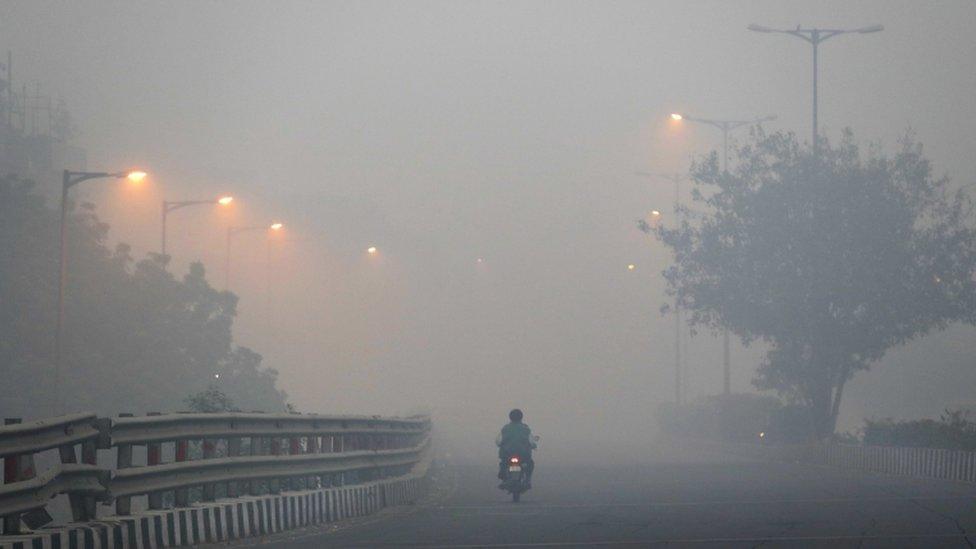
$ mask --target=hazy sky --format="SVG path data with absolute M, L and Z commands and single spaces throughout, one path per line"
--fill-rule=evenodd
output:
M 202 258 L 221 287 L 225 226 L 284 221 L 288 231 L 272 247 L 270 273 L 263 234 L 242 234 L 236 238 L 231 288 L 242 295 L 238 340 L 263 352 L 300 410 L 395 413 L 427 406 L 486 428 L 500 424 L 509 406 L 524 406 L 529 423 L 558 437 L 585 426 L 611 433 L 646 423 L 645 413 L 672 394 L 673 324 L 657 311 L 665 298 L 659 273 L 668 258 L 659 245 L 636 230 L 634 221 L 656 207 L 670 214 L 671 184 L 635 176 L 634 170 L 679 171 L 720 142 L 711 127 L 670 127 L 665 116 L 676 110 L 708 117 L 780 116 L 770 127 L 810 135 L 810 46 L 791 37 L 747 32 L 748 23 L 840 27 L 885 24 L 884 33 L 836 37 L 821 47 L 821 125 L 828 138 L 850 125 L 860 139 L 890 147 L 912 127 L 938 168 L 966 185 L 976 181 L 976 78 L 975 3 L 970 1 L 376 2 L 62 2 L 0 1 L 0 45 L 14 54 L 14 79 L 63 97 L 81 129 L 75 142 L 88 150 L 89 168 L 146 167 L 152 183 L 138 190 L 107 186 L 87 190 L 119 240 L 132 243 L 138 256 L 157 248 L 159 199 L 208 198 L 229 191 L 239 198 L 232 211 L 184 210 L 171 216 L 170 248 L 177 269 Z M 855 382 L 844 405 L 848 424 L 865 414 L 928 413 L 968 397 L 962 388 L 974 386 L 972 330 L 958 330 L 897 354 Z M 714 393 L 721 385 L 716 339 L 700 336 L 690 343 L 691 395 Z M 733 389 L 746 391 L 757 353 L 736 348 Z M 378 257 L 365 256 L 368 245 L 379 246 Z

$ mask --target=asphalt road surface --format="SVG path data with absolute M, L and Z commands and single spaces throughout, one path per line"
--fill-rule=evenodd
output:
M 714 455 L 680 455 L 673 451 L 664 451 L 640 466 L 563 465 L 545 462 L 545 455 L 539 455 L 533 490 L 524 495 L 522 503 L 514 504 L 497 487 L 493 466 L 444 465 L 430 496 L 415 506 L 392 509 L 345 525 L 290 533 L 256 542 L 263 548 L 321 547 L 823 547 L 971 547 L 976 538 L 976 486 L 959 483 L 909 479 L 803 465 L 760 462 Z

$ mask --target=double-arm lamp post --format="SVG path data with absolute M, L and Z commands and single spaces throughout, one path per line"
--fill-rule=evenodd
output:
M 728 155 L 729 133 L 734 130 L 741 127 L 774 120 L 778 117 L 775 115 L 771 115 L 745 120 L 721 119 L 711 119 L 695 117 L 682 113 L 673 113 L 670 118 L 679 121 L 684 120 L 709 125 L 718 129 L 722 132 L 723 142 L 723 171 L 728 171 Z
M 99 179 L 127 179 L 136 183 L 141 182 L 147 175 L 144 171 L 106 172 L 82 172 L 63 170 L 59 231 L 59 277 L 55 341 L 55 397 L 59 411 L 64 411 L 64 400 L 62 392 L 62 381 L 63 337 L 65 313 L 65 304 L 67 280 L 67 245 L 66 238 L 68 205 L 67 201 L 69 189 L 85 181 Z
M 778 116 L 772 115 L 745 120 L 727 119 L 711 119 L 695 117 L 680 113 L 673 113 L 670 118 L 677 121 L 684 120 L 709 125 L 718 129 L 722 132 L 723 144 L 722 169 L 724 174 L 728 172 L 728 159 L 729 133 L 738 128 L 750 125 L 759 124 L 763 122 L 775 120 Z M 730 334 L 726 327 L 723 331 L 723 394 L 728 395 L 731 391 L 731 369 Z
M 751 31 L 765 33 L 779 33 L 794 36 L 811 44 L 813 53 L 812 104 L 812 138 L 811 145 L 815 156 L 818 152 L 818 50 L 819 44 L 833 37 L 844 34 L 865 34 L 878 32 L 884 30 L 883 25 L 874 25 L 853 29 L 835 29 L 803 28 L 799 25 L 794 29 L 775 29 L 751 23 L 747 28 Z
M 167 217 L 170 212 L 183 208 L 196 205 L 220 205 L 224 206 L 228 205 L 233 201 L 233 197 L 229 196 L 225 196 L 214 200 L 195 200 L 173 201 L 162 201 L 161 216 L 161 253 L 164 257 L 167 252 Z

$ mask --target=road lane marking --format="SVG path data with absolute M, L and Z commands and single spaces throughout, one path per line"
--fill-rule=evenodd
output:
M 604 508 L 613 507 L 686 507 L 724 505 L 762 505 L 807 504 L 855 503 L 902 501 L 908 502 L 919 501 L 939 501 L 976 500 L 976 494 L 972 495 L 946 496 L 885 496 L 861 498 L 821 498 L 799 499 L 765 500 L 710 500 L 690 502 L 618 502 L 563 504 L 548 504 L 541 502 L 522 502 L 517 505 L 521 508 L 548 509 Z M 498 509 L 512 506 L 512 502 L 500 502 L 496 504 L 462 505 L 442 505 L 433 507 L 438 510 L 461 510 Z
M 612 546 L 640 546 L 676 544 L 737 544 L 775 542 L 824 542 L 906 540 L 933 540 L 964 539 L 963 534 L 955 534 L 879 535 L 811 536 L 729 537 L 703 538 L 677 538 L 634 540 L 620 540 L 582 541 L 578 542 L 570 541 L 546 542 L 506 543 L 434 544 L 400 542 L 386 543 L 382 542 L 356 543 L 347 544 L 346 547 L 407 547 L 419 549 L 466 549 L 489 548 L 542 547 L 589 547 Z

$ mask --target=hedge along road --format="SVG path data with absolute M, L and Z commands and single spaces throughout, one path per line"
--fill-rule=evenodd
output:
M 640 465 L 607 467 L 539 462 L 532 489 L 519 504 L 512 504 L 496 486 L 493 465 L 448 464 L 440 471 L 430 497 L 411 508 L 386 510 L 376 516 L 319 531 L 294 532 L 277 538 L 248 542 L 263 547 L 636 547 L 640 546 L 795 547 L 972 547 L 976 532 L 976 485 L 888 476 L 807 465 L 762 462 L 715 455 L 680 456 L 677 451 L 663 450 Z

